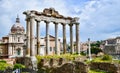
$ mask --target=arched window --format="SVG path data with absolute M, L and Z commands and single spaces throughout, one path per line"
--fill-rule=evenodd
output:
M 18 42 L 20 42 L 20 37 L 18 37 Z
M 0 54 L 2 54 L 2 48 L 0 48 Z
M 17 55 L 20 55 L 21 53 L 21 51 L 19 47 L 17 50 Z
M 50 51 L 52 51 L 52 47 L 50 47 Z

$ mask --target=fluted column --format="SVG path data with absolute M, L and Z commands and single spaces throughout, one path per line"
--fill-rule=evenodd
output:
M 26 50 L 26 56 L 30 56 L 30 19 L 26 19 L 26 25 L 27 23 L 26 28 L 26 33 L 27 37 L 26 40 L 27 38 L 26 45 L 27 49 Z
M 63 52 L 65 55 L 66 51 L 66 24 L 62 24 L 63 26 Z
M 70 44 L 71 54 L 75 53 L 74 52 L 73 45 L 73 24 L 69 24 L 70 28 Z
M 80 48 L 79 45 L 80 47 L 79 38 L 79 23 L 76 23 L 76 49 L 78 54 L 80 54 Z
M 34 46 L 35 46 L 34 43 L 34 18 L 32 16 L 30 19 L 30 56 L 34 56 L 35 55 L 34 52 L 35 51 Z
M 36 28 L 37 34 L 36 32 L 37 38 L 37 55 L 40 55 L 40 23 L 39 25 L 40 21 L 36 21 L 37 23 Z
M 58 47 L 58 23 L 54 23 L 55 25 L 55 54 L 60 55 L 60 49 Z
M 49 22 L 45 21 L 46 25 L 46 55 L 49 55 L 49 48 L 50 50 L 49 46 L 50 42 L 49 44 Z

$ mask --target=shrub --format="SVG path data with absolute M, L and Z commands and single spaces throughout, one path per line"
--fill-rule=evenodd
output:
M 106 55 L 105 55 L 100 59 L 103 60 L 110 60 L 111 61 L 112 60 L 112 56 Z
M 15 64 L 14 67 L 14 69 L 18 69 L 25 68 L 25 66 L 21 64 Z
M 11 65 L 6 63 L 6 61 L 2 60 L 0 62 L 0 70 L 4 70 L 8 68 L 9 67 L 11 67 Z
M 86 55 L 86 53 L 82 51 L 80 54 L 84 56 Z
M 6 61 L 4 60 L 0 60 L 0 63 L 6 63 Z

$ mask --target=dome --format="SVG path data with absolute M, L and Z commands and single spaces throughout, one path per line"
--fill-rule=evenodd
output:
M 11 28 L 11 33 L 24 33 L 25 31 L 24 27 L 20 24 L 20 20 L 18 16 L 17 15 L 16 22 Z

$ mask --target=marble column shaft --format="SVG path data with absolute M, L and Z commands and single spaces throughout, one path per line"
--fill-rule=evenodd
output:
M 30 19 L 30 56 L 34 56 L 35 55 L 34 52 L 35 51 L 34 46 L 35 46 L 34 43 L 34 18 L 32 16 Z
M 66 24 L 62 24 L 63 26 L 63 52 L 65 55 L 66 51 Z
M 58 23 L 54 23 L 55 25 L 55 54 L 60 55 L 60 51 L 58 47 Z
M 36 32 L 37 38 L 37 55 L 41 54 L 40 53 L 40 21 L 36 21 L 37 25 L 36 24 L 36 28 L 37 34 Z
M 88 38 L 88 43 L 89 55 L 89 60 L 92 60 L 91 53 L 91 49 L 90 42 L 90 38 Z
M 79 45 L 80 47 L 79 38 L 79 23 L 76 23 L 76 49 L 78 54 L 80 54 L 80 48 Z
M 26 28 L 27 30 L 26 31 L 27 39 L 26 43 L 27 41 L 26 45 L 28 46 L 26 46 L 27 48 L 26 52 L 26 56 L 30 56 L 30 20 L 28 19 L 26 19 L 26 24 L 27 24 Z
M 75 53 L 74 52 L 73 45 L 73 24 L 68 25 L 70 26 L 70 46 L 71 54 Z
M 50 45 L 49 40 L 49 22 L 46 21 L 45 24 L 46 22 L 46 55 L 49 55 L 49 48 L 50 50 L 49 45 Z

